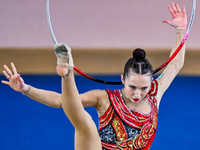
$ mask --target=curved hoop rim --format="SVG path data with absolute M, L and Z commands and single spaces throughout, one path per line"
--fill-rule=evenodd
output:
M 155 74 L 165 67 L 166 65 L 170 63 L 172 59 L 176 56 L 183 46 L 187 40 L 188 37 L 194 21 L 196 10 L 196 0 L 193 0 L 193 5 L 192 12 L 189 24 L 185 35 L 183 39 L 180 44 L 176 50 L 167 61 L 166 60 L 163 64 L 153 71 L 153 74 Z M 83 72 L 75 66 L 74 65 L 74 70 L 81 75 L 89 79 L 99 83 L 113 85 L 119 85 L 123 83 L 121 81 L 117 82 L 111 81 L 106 81 L 98 79 L 95 78 Z M 52 38 L 54 42 L 54 44 L 56 44 L 58 43 L 54 34 L 53 29 L 51 24 L 50 15 L 50 0 L 46 0 L 46 7 L 47 21 Z

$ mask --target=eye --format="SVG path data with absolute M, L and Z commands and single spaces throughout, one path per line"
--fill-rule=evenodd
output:
M 145 90 L 149 87 L 143 87 L 142 90 Z
M 135 89 L 136 87 L 132 85 L 130 85 L 129 86 L 131 89 Z

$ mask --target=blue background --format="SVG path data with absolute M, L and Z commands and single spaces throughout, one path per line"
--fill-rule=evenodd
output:
M 7 85 L 0 84 L 1 97 L 0 100 L 0 150 L 36 150 L 40 149 L 47 150 L 74 150 L 74 129 L 61 108 L 52 108 L 34 101 L 18 92 L 14 91 Z M 200 101 L 199 95 L 200 95 L 200 76 L 178 76 L 173 82 L 170 87 L 165 93 L 162 99 L 159 111 L 158 128 L 151 150 L 199 150 L 200 131 L 199 127 L 200 125 L 200 119 L 199 115 Z M 26 83 L 38 88 L 55 91 L 61 93 L 61 78 L 56 75 L 22 75 L 22 76 Z M 76 76 L 76 81 L 79 92 L 82 93 L 94 89 L 103 89 L 107 88 L 112 89 L 120 89 L 122 86 L 105 85 L 91 81 L 81 76 Z M 114 76 L 94 76 L 104 80 L 116 81 L 120 81 L 120 75 Z M 86 109 L 92 116 L 96 124 L 98 125 L 98 119 L 96 109 L 91 107 Z M 5 76 L 0 76 L 0 80 L 6 80 Z

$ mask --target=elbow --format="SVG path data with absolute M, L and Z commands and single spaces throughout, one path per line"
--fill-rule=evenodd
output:
M 62 108 L 62 103 L 56 103 L 52 102 L 51 104 L 45 104 L 48 106 L 54 108 Z
M 60 100 L 58 101 L 53 102 L 53 106 L 51 107 L 58 108 L 62 108 L 62 101 Z
M 173 61 L 172 62 L 173 65 L 175 66 L 176 70 L 180 71 L 183 67 L 184 65 L 184 57 L 180 57 L 182 58 L 176 59 Z
M 177 69 L 181 70 L 183 68 L 184 64 L 184 60 L 180 60 L 176 65 Z
M 181 70 L 183 68 L 184 64 L 183 62 L 179 67 Z
M 184 61 L 180 62 L 180 61 L 177 63 L 173 62 L 172 61 L 171 66 L 172 64 L 175 69 L 178 75 L 178 72 L 182 69 L 184 65 Z
M 57 104 L 53 105 L 53 108 L 62 108 L 62 103 Z
M 51 104 L 48 105 L 54 108 L 62 108 L 62 103 L 61 96 L 58 98 L 54 99 L 51 103 Z

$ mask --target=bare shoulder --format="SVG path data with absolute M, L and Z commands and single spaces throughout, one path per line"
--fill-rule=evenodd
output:
M 99 98 L 107 98 L 107 94 L 106 90 L 93 90 L 96 91 L 97 94 Z
M 107 94 L 108 93 L 104 90 L 96 89 L 94 90 L 92 90 L 82 94 L 80 95 L 88 95 L 89 97 L 102 98 L 106 96 Z

